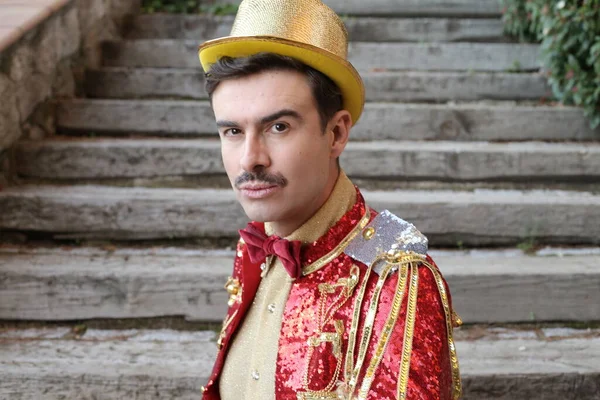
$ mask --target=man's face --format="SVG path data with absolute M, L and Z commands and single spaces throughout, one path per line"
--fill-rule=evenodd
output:
M 312 216 L 326 200 L 337 178 L 338 171 L 335 160 L 338 155 L 332 148 L 335 134 L 327 129 L 324 134 L 313 94 L 305 76 L 295 71 L 268 71 L 246 77 L 222 82 L 212 95 L 213 107 L 221 140 L 222 157 L 227 174 L 241 204 L 249 218 L 254 221 L 273 222 L 287 235 Z

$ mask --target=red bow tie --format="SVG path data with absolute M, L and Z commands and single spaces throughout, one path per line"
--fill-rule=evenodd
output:
M 247 247 L 250 258 L 253 263 L 257 263 L 262 261 L 269 255 L 275 255 L 280 259 L 285 269 L 294 280 L 301 276 L 301 264 L 300 257 L 301 241 L 290 241 L 274 235 L 268 236 L 250 222 L 247 227 L 239 232 Z

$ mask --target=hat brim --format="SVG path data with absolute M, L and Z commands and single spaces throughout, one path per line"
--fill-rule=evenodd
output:
M 364 85 L 360 76 L 354 67 L 346 60 L 327 51 L 311 45 L 296 42 L 280 38 L 267 36 L 253 36 L 251 37 L 227 37 L 213 40 L 206 42 L 199 47 L 199 56 L 202 67 L 206 71 L 221 58 L 225 56 L 236 58 L 249 56 L 265 52 L 278 54 L 296 59 L 309 66 L 321 72 L 334 81 L 341 90 L 343 101 L 343 107 L 351 114 L 354 125 L 359 119 L 363 110 L 365 99 Z

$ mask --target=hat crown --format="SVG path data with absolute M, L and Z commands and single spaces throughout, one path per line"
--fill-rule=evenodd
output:
M 258 36 L 275 37 L 314 46 L 320 48 L 347 60 L 348 46 L 348 34 L 343 22 L 337 14 L 320 0 L 242 0 L 231 33 L 231 37 L 254 37 Z

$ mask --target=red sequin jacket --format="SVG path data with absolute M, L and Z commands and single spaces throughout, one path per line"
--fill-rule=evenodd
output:
M 322 237 L 302 250 L 303 276 L 293 283 L 283 316 L 275 378 L 277 399 L 436 399 L 449 400 L 459 398 L 461 390 L 458 366 L 452 335 L 454 315 L 447 286 L 432 259 L 426 255 L 426 239 L 411 225 L 387 212 L 378 215 L 366 206 L 359 192 L 355 206 Z M 203 390 L 203 400 L 219 400 L 219 379 L 229 347 L 253 300 L 261 279 L 260 263 L 252 264 L 243 242 L 239 242 L 232 275 L 227 286 L 230 296 L 230 305 L 218 342 L 219 349 L 211 378 Z

